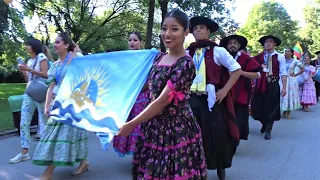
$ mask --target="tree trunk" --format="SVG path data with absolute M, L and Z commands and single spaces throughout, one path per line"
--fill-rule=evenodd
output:
M 2 46 L 3 42 L 3 37 L 4 31 L 8 29 L 8 20 L 9 6 L 5 3 L 3 2 L 5 1 L 0 1 L 0 56 L 2 55 L 4 50 Z
M 147 30 L 146 37 L 146 43 L 145 48 L 147 49 L 151 49 L 152 47 L 152 43 L 151 45 L 152 39 L 152 33 L 154 22 L 154 18 L 155 4 L 155 0 L 151 0 L 149 1 L 148 18 Z
M 159 0 L 160 8 L 161 8 L 162 18 L 162 24 L 164 20 L 166 15 L 168 12 L 168 6 L 169 0 Z M 166 52 L 166 47 L 165 47 L 161 38 L 160 36 L 160 44 L 161 50 L 162 52 Z

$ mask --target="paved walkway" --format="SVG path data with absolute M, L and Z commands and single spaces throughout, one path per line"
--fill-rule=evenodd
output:
M 242 141 L 233 162 L 233 167 L 227 170 L 227 174 L 228 180 L 320 180 L 320 103 L 312 108 L 312 112 L 307 112 L 297 111 L 293 112 L 291 121 L 284 119 L 275 123 L 271 141 L 265 141 L 259 132 L 260 128 L 260 123 L 250 120 L 250 136 L 248 141 Z M 72 177 L 69 175 L 75 167 L 73 168 L 68 167 L 64 168 L 60 167 L 56 169 L 54 178 L 58 180 L 72 179 L 87 180 L 130 180 L 131 157 L 119 158 L 111 148 L 107 153 L 102 151 L 98 140 L 94 135 L 90 133 L 89 146 L 89 153 L 90 171 L 78 177 Z M 44 168 L 32 165 L 30 161 L 14 164 L 8 164 L 8 159 L 18 154 L 20 141 L 18 137 L 12 137 L 4 140 L 0 140 L 0 180 L 26 180 L 31 179 L 41 174 Z M 215 171 L 210 171 L 208 180 L 218 180 Z M 32 154 L 37 142 L 32 142 L 31 154 Z

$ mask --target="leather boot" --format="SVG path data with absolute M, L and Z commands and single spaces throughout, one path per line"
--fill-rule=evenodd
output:
M 220 180 L 225 180 L 226 178 L 226 173 L 225 169 L 217 169 L 217 174 Z
M 267 125 L 265 132 L 266 130 L 265 135 L 265 137 L 263 137 L 267 140 L 270 140 L 271 138 L 271 133 L 274 122 L 275 121 L 270 121 Z

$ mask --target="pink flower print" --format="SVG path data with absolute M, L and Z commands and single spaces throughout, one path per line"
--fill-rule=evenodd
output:
M 171 115 L 176 115 L 176 109 L 174 108 L 169 108 L 169 111 Z
M 175 163 L 175 168 L 176 172 L 178 169 L 178 165 L 179 164 Z

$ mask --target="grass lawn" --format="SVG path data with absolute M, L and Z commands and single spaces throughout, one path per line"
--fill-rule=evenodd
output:
M 0 132 L 2 131 L 14 129 L 13 123 L 12 119 L 13 119 L 9 104 L 8 103 L 8 97 L 12 96 L 13 95 L 20 95 L 24 93 L 25 88 L 26 84 L 24 83 L 0 83 Z

